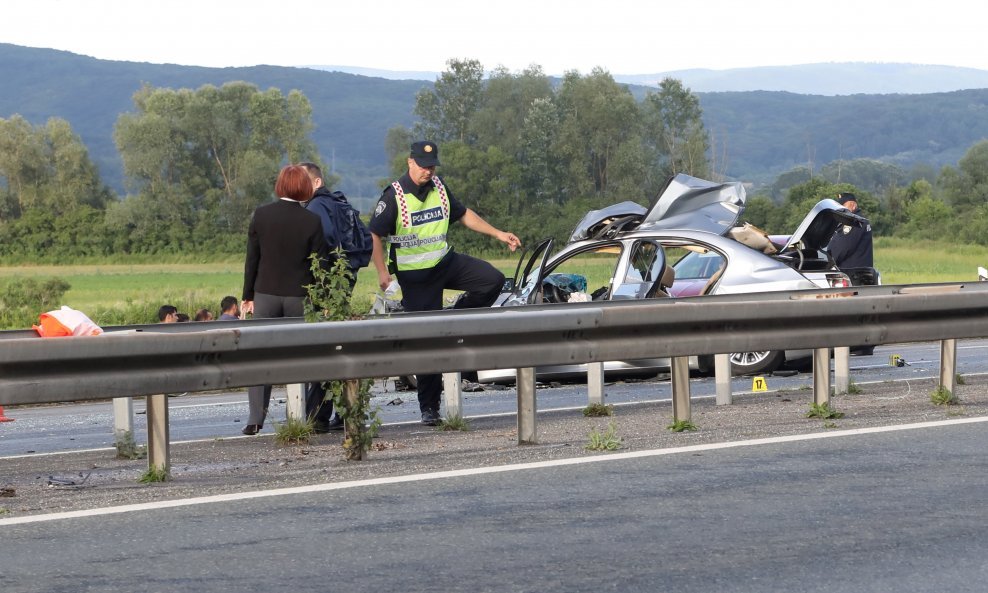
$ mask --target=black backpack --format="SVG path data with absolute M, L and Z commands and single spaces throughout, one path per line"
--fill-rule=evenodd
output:
M 349 204 L 341 191 L 331 192 L 332 200 L 324 200 L 322 203 L 328 206 L 332 229 L 326 229 L 327 223 L 324 212 L 317 211 L 323 222 L 324 232 L 327 236 L 327 241 L 332 248 L 335 244 L 342 248 L 348 259 L 349 267 L 354 270 L 365 267 L 370 263 L 373 246 L 371 234 L 359 216 L 359 212 Z

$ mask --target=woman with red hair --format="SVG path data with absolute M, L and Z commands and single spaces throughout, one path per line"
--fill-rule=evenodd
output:
M 310 268 L 310 255 L 314 253 L 324 260 L 327 254 L 319 216 L 305 209 L 302 205 L 312 197 L 314 189 L 306 169 L 296 165 L 288 165 L 281 170 L 274 188 L 277 200 L 256 208 L 249 226 L 241 311 L 245 314 L 252 313 L 254 317 L 302 317 L 307 291 L 304 286 L 315 283 Z M 270 400 L 271 385 L 253 386 L 248 389 L 249 418 L 242 432 L 248 435 L 257 434 L 262 428 Z

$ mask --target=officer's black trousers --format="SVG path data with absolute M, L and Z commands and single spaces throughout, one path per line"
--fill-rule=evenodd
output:
M 399 271 L 397 277 L 403 294 L 402 303 L 405 311 L 429 311 L 441 309 L 443 304 L 443 293 L 445 289 L 465 291 L 465 295 L 455 304 L 456 309 L 489 307 L 501 292 L 505 279 L 503 274 L 486 261 L 451 251 L 430 273 L 411 281 Z M 442 374 L 417 374 L 418 396 L 421 411 L 439 411 L 442 382 Z

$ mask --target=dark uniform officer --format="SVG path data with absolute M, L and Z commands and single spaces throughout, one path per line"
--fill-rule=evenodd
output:
M 870 223 L 862 227 L 855 225 L 841 225 L 830 240 L 828 248 L 838 268 L 842 270 L 857 268 L 873 268 L 873 244 L 872 231 Z M 846 207 L 853 213 L 861 215 L 854 193 L 843 192 L 837 195 L 836 201 Z
M 514 251 L 521 243 L 514 234 L 496 229 L 454 198 L 448 187 L 434 173 L 438 163 L 438 147 L 433 142 L 419 141 L 412 144 L 408 164 L 408 173 L 384 189 L 369 224 L 373 242 L 372 261 L 377 269 L 380 289 L 385 290 L 392 281 L 391 272 L 395 273 L 402 292 L 402 303 L 406 311 L 428 311 L 441 309 L 444 289 L 461 290 L 467 293 L 456 303 L 455 308 L 487 307 L 493 303 L 503 286 L 505 276 L 488 262 L 454 252 L 446 240 L 450 223 L 460 221 L 472 230 L 496 238 L 505 243 Z M 420 409 L 423 424 L 438 425 L 442 378 L 439 374 L 421 375 L 417 376 Z M 386 259 L 384 241 L 390 244 Z
M 829 242 L 828 248 L 838 268 L 847 274 L 852 285 L 877 285 L 877 273 L 873 266 L 873 244 L 872 229 L 869 222 L 863 226 L 853 225 L 840 225 Z M 861 215 L 854 193 L 842 192 L 834 200 L 843 205 L 853 213 Z M 864 345 L 851 347 L 851 354 L 871 355 L 874 351 L 874 345 Z

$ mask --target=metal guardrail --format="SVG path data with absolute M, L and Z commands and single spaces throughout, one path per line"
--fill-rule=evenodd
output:
M 732 296 L 595 303 L 419 313 L 346 322 L 261 324 L 241 322 L 237 328 L 197 329 L 173 333 L 110 331 L 99 337 L 45 339 L 11 338 L 0 340 L 0 405 L 72 401 L 173 392 L 215 390 L 253 385 L 519 367 L 629 359 L 686 356 L 757 350 L 811 348 L 988 336 L 988 284 L 966 283 L 752 294 Z
M 805 348 L 824 349 L 840 346 L 938 340 L 988 336 L 988 283 L 866 287 L 737 295 L 399 314 L 384 318 L 306 324 L 296 320 L 197 323 L 111 328 L 103 336 L 50 339 L 4 335 L 0 342 L 0 405 L 46 403 L 233 388 L 245 386 L 503 368 L 527 369 L 543 365 Z M 534 399 L 534 373 L 531 388 L 519 382 L 520 424 L 523 392 Z

